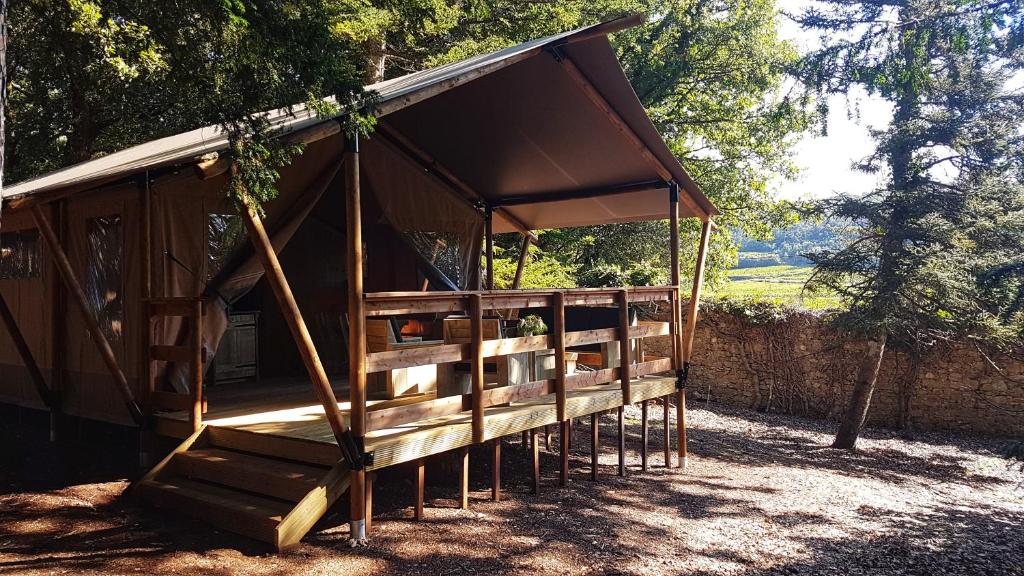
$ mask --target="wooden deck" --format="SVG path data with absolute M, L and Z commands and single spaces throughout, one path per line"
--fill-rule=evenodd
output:
M 305 402 L 301 401 L 301 387 L 296 383 L 283 388 L 279 386 L 262 393 L 248 391 L 234 396 L 234 402 L 217 402 L 212 397 L 205 423 L 214 430 L 223 429 L 252 434 L 252 440 L 263 444 L 262 450 L 278 451 L 272 447 L 279 446 L 281 453 L 273 455 L 318 464 L 330 464 L 340 459 L 340 453 L 321 405 L 315 403 L 308 383 L 303 383 Z M 455 414 L 425 419 L 368 433 L 365 439 L 366 451 L 374 453 L 374 462 L 367 470 L 375 470 L 460 448 L 473 444 L 471 410 Z M 484 439 L 489 440 L 557 423 L 556 394 L 547 394 L 530 400 L 486 408 L 484 416 Z M 576 418 L 616 409 L 624 404 L 620 384 L 616 381 L 608 384 L 579 388 L 566 393 L 566 416 Z M 646 376 L 632 381 L 631 399 L 634 403 L 675 393 L 675 377 Z M 157 432 L 174 437 L 187 437 L 190 430 L 185 412 L 159 415 Z M 416 398 L 368 402 L 368 412 L 404 403 L 413 405 Z M 347 401 L 338 405 L 347 418 L 349 408 Z

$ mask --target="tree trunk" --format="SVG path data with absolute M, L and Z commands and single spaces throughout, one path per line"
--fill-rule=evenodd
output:
M 882 333 L 877 339 L 869 341 L 867 350 L 862 358 L 846 414 L 843 418 L 832 446 L 835 448 L 854 449 L 858 437 L 867 415 L 885 348 L 886 334 Z

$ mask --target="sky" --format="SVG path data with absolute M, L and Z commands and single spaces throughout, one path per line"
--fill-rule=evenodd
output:
M 876 186 L 878 177 L 851 169 L 851 164 L 862 159 L 871 153 L 874 145 L 867 128 L 883 128 L 888 125 L 892 107 L 880 99 L 871 97 L 861 90 L 847 96 L 834 96 L 829 101 L 829 115 L 827 125 L 827 135 L 808 134 L 795 146 L 795 161 L 802 171 L 797 180 L 777 182 L 777 196 L 787 199 L 820 198 L 842 192 L 855 193 L 867 192 Z M 782 16 L 779 25 L 780 37 L 792 41 L 801 52 L 818 45 L 816 36 L 805 32 L 790 20 Z M 778 0 L 778 8 L 785 12 L 796 12 L 809 3 L 804 0 Z

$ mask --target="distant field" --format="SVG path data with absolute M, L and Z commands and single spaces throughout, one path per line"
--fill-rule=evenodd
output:
M 803 289 L 804 284 L 811 274 L 811 267 L 780 264 L 763 266 L 732 269 L 728 274 L 729 281 L 710 293 L 712 297 L 739 300 L 767 301 L 813 309 L 833 308 L 839 304 L 835 296 L 805 293 Z

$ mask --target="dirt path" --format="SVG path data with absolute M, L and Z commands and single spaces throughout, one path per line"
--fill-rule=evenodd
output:
M 639 473 L 637 425 L 630 426 L 630 470 L 625 478 L 615 477 L 614 416 L 603 422 L 602 478 L 596 484 L 587 479 L 589 440 L 587 425 L 577 425 L 570 488 L 557 488 L 557 455 L 544 454 L 545 485 L 540 496 L 530 495 L 525 454 L 516 439 L 508 439 L 505 448 L 503 501 L 489 502 L 487 456 L 476 453 L 471 511 L 457 510 L 455 481 L 443 477 L 440 465 L 428 465 L 427 522 L 411 522 L 411 476 L 400 470 L 377 483 L 372 546 L 352 551 L 344 545 L 348 533 L 343 517 L 332 516 L 295 551 L 275 556 L 257 544 L 198 524 L 137 507 L 122 495 L 128 483 L 121 481 L 77 485 L 47 492 L 6 493 L 0 497 L 0 574 L 108 573 L 119 574 L 476 574 L 817 574 L 1024 575 L 1024 477 L 995 455 L 1001 442 L 960 436 L 919 434 L 912 440 L 880 431 L 869 434 L 856 455 L 829 449 L 827 424 L 716 407 L 691 410 L 691 465 L 686 472 L 661 468 L 659 424 L 652 421 L 652 470 Z

